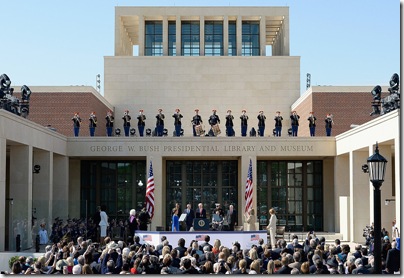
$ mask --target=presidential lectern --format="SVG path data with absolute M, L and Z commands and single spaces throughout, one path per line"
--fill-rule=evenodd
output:
M 193 226 L 195 231 L 209 231 L 209 220 L 205 218 L 195 218 L 193 222 Z

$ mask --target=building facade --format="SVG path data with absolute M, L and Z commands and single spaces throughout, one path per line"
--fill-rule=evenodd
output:
M 284 7 L 117 7 L 115 11 L 115 56 L 104 58 L 104 98 L 92 88 L 62 87 L 32 88 L 31 109 L 28 120 L 0 109 L 0 198 L 6 201 L 0 205 L 0 250 L 14 250 L 16 235 L 21 235 L 22 249 L 31 247 L 37 228 L 32 221 L 33 217 L 50 227 L 55 218 L 90 218 L 99 204 L 106 204 L 108 215 L 116 219 L 126 219 L 132 207 L 139 211 L 144 205 L 149 166 L 153 165 L 155 188 L 155 214 L 151 224 L 151 230 L 170 227 L 171 209 L 178 203 L 184 208 L 189 201 L 194 208 L 202 202 L 210 215 L 217 202 L 226 208 L 232 203 L 239 212 L 238 224 L 243 223 L 245 185 L 250 161 L 253 169 L 253 206 L 257 212 L 257 226 L 262 229 L 268 222 L 268 208 L 276 208 L 280 225 L 285 225 L 288 231 L 324 231 L 340 233 L 344 240 L 363 242 L 362 229 L 372 222 L 372 188 L 367 174 L 361 173 L 361 167 L 373 152 L 375 142 L 379 143 L 380 153 L 388 160 L 386 177 L 382 189 L 382 198 L 396 201 L 382 207 L 382 226 L 388 228 L 395 217 L 400 228 L 400 158 L 399 109 L 374 119 L 369 116 L 371 87 L 313 87 L 300 97 L 300 57 L 289 56 L 289 9 Z M 115 116 L 114 128 L 122 128 L 124 110 L 131 110 L 133 128 L 137 127 L 137 111 L 144 110 L 147 128 L 154 129 L 159 107 L 166 114 L 167 136 L 105 136 L 105 113 L 111 109 Z M 195 109 L 199 109 L 206 130 L 210 127 L 207 120 L 214 108 L 221 117 L 222 135 L 193 137 L 191 121 Z M 250 117 L 248 130 L 257 126 L 258 111 L 263 110 L 267 117 L 264 137 L 240 136 L 240 114 L 244 108 Z M 289 115 L 295 109 L 301 117 L 298 137 L 288 137 Z M 233 111 L 236 136 L 227 138 L 224 131 L 224 115 L 229 108 Z M 170 136 L 174 128 L 172 115 L 177 107 L 183 115 L 183 137 Z M 73 137 L 71 118 L 76 111 L 83 115 L 83 131 L 79 137 Z M 282 136 L 273 137 L 273 117 L 277 110 L 284 116 Z M 99 119 L 95 137 L 88 136 L 87 115 L 95 110 Z M 326 113 L 334 113 L 335 127 L 332 137 L 325 136 L 323 122 Z M 309 111 L 315 111 L 318 121 L 316 137 L 309 137 L 307 119 Z M 50 98 L 64 111 L 40 108 Z M 40 165 L 40 171 L 34 173 L 34 165 Z M 71 99 L 82 100 L 71 104 Z M 47 126 L 56 127 L 56 132 Z

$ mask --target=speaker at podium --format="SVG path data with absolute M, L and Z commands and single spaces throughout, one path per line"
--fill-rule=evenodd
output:
M 194 230 L 197 231 L 209 231 L 209 223 L 208 219 L 204 218 L 195 218 L 193 224 Z

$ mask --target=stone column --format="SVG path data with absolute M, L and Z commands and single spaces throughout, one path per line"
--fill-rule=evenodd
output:
M 236 22 L 236 30 L 237 52 L 237 56 L 241 56 L 242 54 L 242 17 L 240 16 L 238 16 Z
M 335 222 L 335 231 L 343 234 L 343 240 L 349 240 L 348 228 L 349 225 L 348 218 L 346 217 L 348 207 L 344 205 L 349 199 L 349 186 L 347 186 L 349 183 L 349 175 L 335 175 L 334 180 L 334 202 L 335 206 L 334 209 L 335 213 L 333 218 Z M 349 155 L 345 154 L 336 157 L 334 165 L 334 173 L 349 173 Z
M 51 233 L 52 218 L 51 213 L 51 207 L 53 184 L 53 153 L 47 151 L 39 150 L 34 151 L 34 159 L 33 165 L 40 165 L 40 173 L 33 173 L 32 198 L 32 204 L 34 215 L 37 219 L 36 224 L 33 230 L 33 239 L 38 233 L 40 228 L 39 224 L 45 223 L 48 233 L 49 237 Z
M 265 16 L 261 16 L 260 23 L 260 56 L 266 56 L 266 20 Z
M 148 156 L 146 164 L 146 184 L 143 186 L 147 186 L 147 182 L 149 175 L 150 161 L 152 161 L 153 172 L 154 176 L 154 181 L 155 185 L 154 196 L 155 207 L 154 214 L 151 225 L 151 231 L 155 231 L 157 226 L 163 226 L 163 220 L 165 216 L 165 212 L 164 207 L 165 209 L 165 203 L 163 200 L 163 193 L 166 189 L 165 183 L 165 179 L 163 177 L 163 164 L 162 157 L 152 157 Z
M 12 145 L 10 148 L 10 198 L 13 198 L 13 214 L 10 220 L 12 224 L 13 232 L 10 236 L 11 246 L 15 246 L 15 237 L 19 234 L 21 238 L 21 251 L 33 247 L 32 236 L 32 191 L 33 169 L 32 162 L 33 164 L 33 150 L 32 146 L 20 145 Z
M 73 204 L 73 200 L 80 200 L 80 189 L 81 179 L 80 181 L 81 173 L 81 164 L 79 159 L 70 159 L 68 162 L 69 167 L 68 168 L 69 173 L 68 174 L 68 180 L 69 184 L 68 186 L 69 190 L 68 195 L 69 193 L 69 198 L 71 201 L 69 205 L 69 209 L 68 213 L 71 217 L 75 217 L 76 218 L 80 216 L 80 206 L 74 205 Z M 55 213 L 55 217 L 60 215 L 56 215 L 56 211 Z
M 163 51 L 163 56 L 168 56 L 169 51 L 168 50 L 168 18 L 169 17 L 165 16 L 163 18 Z
M 138 34 L 139 50 L 139 56 L 144 56 L 145 50 L 145 21 L 144 16 L 139 16 L 139 30 Z
M 5 251 L 6 229 L 6 206 L 9 206 L 10 200 L 7 200 L 6 191 L 6 165 L 7 161 L 6 156 L 6 139 L 2 138 L 0 138 L 0 200 L 2 200 L 0 203 L 0 252 Z
M 256 170 L 257 165 L 256 160 L 256 156 L 248 155 L 243 155 L 240 160 L 241 178 L 241 182 L 239 186 L 239 190 L 238 191 L 242 194 L 239 194 L 239 208 L 238 206 L 239 218 L 238 223 L 245 223 L 245 216 L 244 218 L 246 204 L 245 199 L 245 192 L 250 160 L 251 158 L 252 164 L 252 168 L 253 190 L 253 207 L 255 212 L 256 222 L 256 226 L 259 230 L 259 223 L 257 217 L 257 193 Z
M 75 190 L 76 196 L 73 198 L 69 198 L 69 161 L 68 157 L 58 155 L 54 155 L 53 162 L 54 160 L 53 171 L 54 178 L 53 181 L 53 195 L 52 210 L 51 210 L 53 218 L 58 217 L 63 219 L 67 219 L 69 215 L 69 207 L 73 207 L 80 211 L 80 182 L 76 182 L 77 189 Z M 80 179 L 80 173 L 77 177 Z M 75 216 L 79 218 L 79 215 Z M 70 218 L 74 218 L 73 216 Z
M 181 51 L 181 38 L 181 20 L 180 16 L 177 16 L 176 19 L 176 56 L 182 56 Z
M 349 175 L 350 204 L 350 241 L 359 242 L 364 241 L 363 234 L 363 228 L 364 228 L 371 223 L 369 215 L 370 206 L 369 205 L 369 194 L 373 192 L 373 188 L 369 187 L 369 175 L 362 172 L 362 165 L 366 163 L 366 161 L 369 156 L 367 151 L 359 151 L 350 152 Z
M 229 22 L 228 17 L 226 14 L 223 19 L 223 56 L 228 56 L 228 45 L 229 37 L 228 32 Z
M 205 56 L 205 28 L 204 30 L 205 25 L 204 16 L 200 16 L 200 53 L 199 51 L 200 56 Z

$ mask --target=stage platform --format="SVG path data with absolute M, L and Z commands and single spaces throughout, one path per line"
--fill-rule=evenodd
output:
M 213 245 L 215 239 L 219 239 L 222 245 L 230 247 L 232 246 L 233 242 L 238 241 L 243 249 L 250 248 L 253 244 L 257 245 L 260 238 L 264 239 L 265 243 L 267 239 L 267 231 L 182 231 L 176 232 L 158 231 L 154 232 L 150 231 L 138 231 L 134 234 L 140 237 L 141 243 L 147 243 L 151 244 L 155 246 L 161 243 L 160 240 L 162 236 L 166 236 L 171 245 L 176 246 L 180 238 L 185 238 L 185 245 L 188 246 L 192 240 L 197 240 L 199 244 L 205 241 L 205 236 L 208 235 L 210 236 L 210 244 Z

